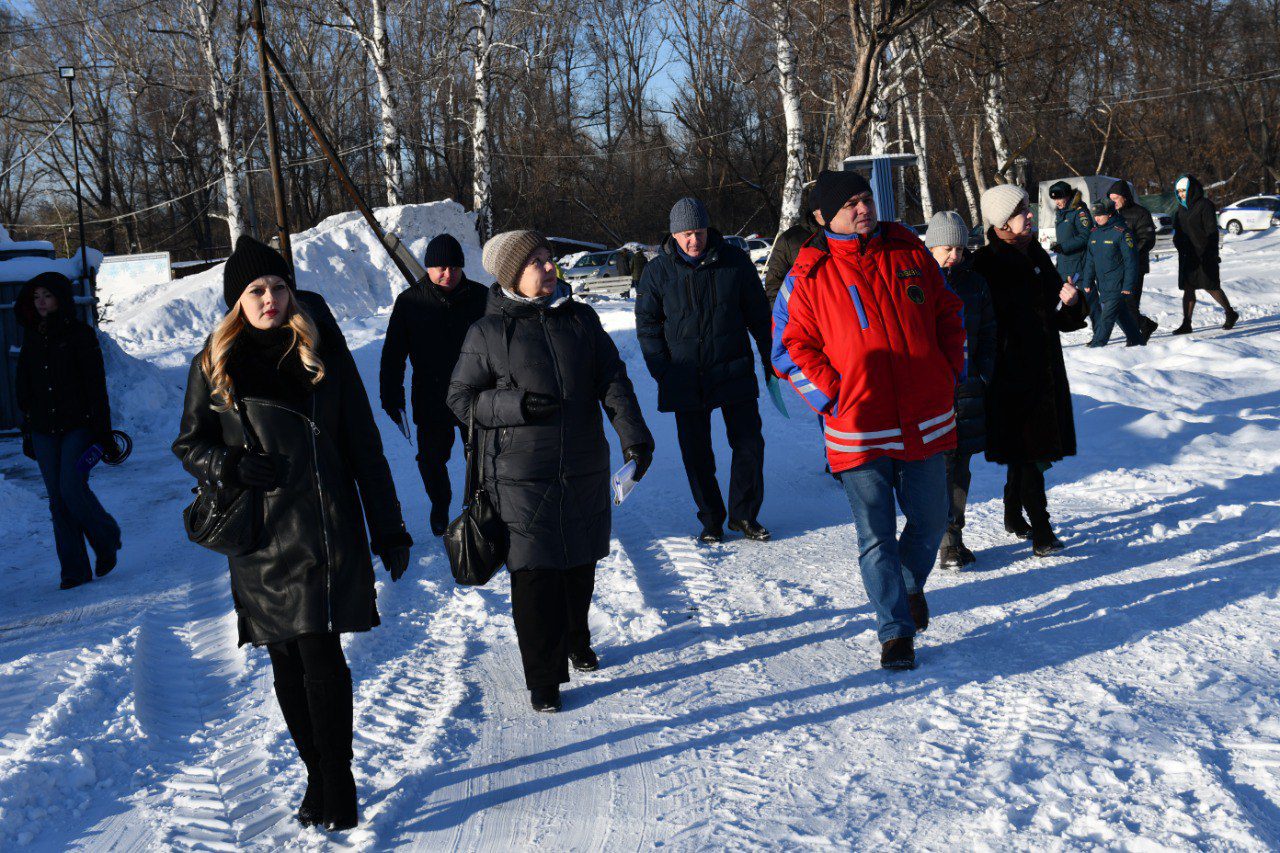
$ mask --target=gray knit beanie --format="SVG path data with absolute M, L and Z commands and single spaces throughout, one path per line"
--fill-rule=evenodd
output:
M 552 251 L 550 244 L 540 232 L 530 229 L 523 229 L 504 232 L 496 235 L 485 243 L 482 254 L 482 265 L 489 274 L 493 275 L 501 287 L 508 290 L 514 290 L 524 267 L 530 256 L 537 248 L 544 247 Z
M 1012 184 L 999 184 L 989 188 L 981 195 L 980 206 L 983 217 L 987 225 L 1000 229 L 1005 227 L 1020 203 L 1028 202 L 1028 195 L 1022 188 Z
M 933 248 L 939 246 L 955 246 L 964 247 L 968 246 L 969 230 L 962 216 L 957 211 L 942 211 L 934 214 L 928 224 L 924 241 L 927 248 Z
M 671 209 L 669 219 L 669 231 L 673 234 L 689 231 L 709 228 L 710 224 L 709 214 L 702 202 L 695 198 L 685 197 L 677 201 Z

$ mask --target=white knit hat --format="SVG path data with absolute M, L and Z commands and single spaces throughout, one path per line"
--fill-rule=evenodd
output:
M 996 228 L 1004 228 L 1019 205 L 1028 201 L 1028 195 L 1025 190 L 1013 184 L 999 184 L 989 188 L 981 195 L 980 206 L 983 217 L 987 225 Z
M 955 211 L 943 211 L 934 214 L 928 224 L 924 241 L 927 248 L 933 248 L 939 246 L 955 246 L 964 247 L 968 246 L 969 230 L 961 215 Z

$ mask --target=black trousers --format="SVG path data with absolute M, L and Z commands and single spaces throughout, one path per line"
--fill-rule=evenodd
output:
M 1006 484 L 1004 491 L 1004 503 L 1006 518 L 1018 515 L 1025 510 L 1027 519 L 1033 528 L 1049 527 L 1049 519 L 1044 474 L 1036 463 L 1012 463 L 1007 466 Z
M 568 683 L 568 654 L 588 649 L 591 640 L 588 622 L 588 613 L 594 590 L 596 563 L 565 569 L 533 569 L 510 572 L 513 615 L 526 683 L 528 689 Z
M 448 509 L 452 499 L 452 491 L 447 468 L 454 443 L 455 432 L 463 434 L 465 427 L 452 415 L 433 417 L 426 423 L 417 425 L 417 442 L 418 446 L 417 463 L 432 508 Z
M 273 669 L 275 693 L 287 727 L 308 773 L 309 782 L 317 779 L 323 768 L 338 769 L 348 766 L 352 758 L 353 716 L 353 691 L 350 671 L 345 660 L 338 634 L 317 634 L 303 636 L 289 641 L 267 645 Z
M 972 478 L 971 469 L 972 454 L 954 450 L 945 453 L 948 495 L 949 499 L 949 515 L 947 529 L 942 541 L 942 547 L 956 547 L 962 542 L 962 531 L 965 525 L 965 511 Z
M 1143 291 L 1145 275 L 1140 273 L 1133 288 L 1125 299 L 1130 315 L 1136 324 L 1141 328 L 1143 322 L 1147 320 L 1141 313 L 1140 308 L 1140 303 Z
M 315 679 L 336 679 L 348 676 L 349 672 L 338 634 L 314 634 L 281 643 L 272 643 L 267 645 L 276 682 L 296 682 L 300 687 L 303 676 Z
M 764 443 L 757 399 L 751 399 L 744 402 L 722 407 L 721 412 L 732 453 L 729 487 L 728 519 L 756 521 L 764 496 Z M 716 466 L 711 437 L 711 409 L 696 409 L 675 412 L 678 440 L 684 465 L 699 519 L 705 526 L 720 527 L 726 519 L 726 508 L 716 476 Z

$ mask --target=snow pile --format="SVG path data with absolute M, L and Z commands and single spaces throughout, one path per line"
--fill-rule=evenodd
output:
M 135 436 L 157 432 L 171 433 L 176 426 L 183 399 L 183 389 L 173 381 L 167 380 L 160 369 L 148 362 L 127 354 L 111 336 L 100 330 L 98 336 L 103 356 L 114 428 L 123 430 Z
M 299 288 L 321 292 L 340 321 L 361 321 L 387 312 L 406 282 L 359 213 L 349 212 L 329 217 L 311 229 L 293 236 L 292 244 Z M 170 367 L 187 360 L 226 312 L 223 296 L 223 264 L 197 275 L 132 293 L 100 292 L 101 299 L 111 302 L 109 331 L 127 352 Z M 414 256 L 421 258 L 431 237 L 448 232 L 460 241 L 467 259 L 466 274 L 476 281 L 489 282 L 480 263 L 481 252 L 474 226 L 474 216 L 453 200 L 377 209 L 375 214 L 384 229 L 399 236 Z
M 83 266 L 81 262 L 81 254 L 78 249 L 69 258 L 51 258 L 46 255 L 54 253 L 54 245 L 47 241 L 13 241 L 6 229 L 0 226 L 0 252 L 8 253 L 19 252 L 32 253 L 28 256 L 14 257 L 0 261 L 0 281 L 13 282 L 26 281 L 44 272 L 58 272 L 72 280 L 83 277 Z M 84 254 L 90 268 L 95 269 L 101 266 L 103 259 L 102 252 L 88 248 Z
M 4 529 L 28 531 L 37 526 L 48 526 L 48 508 L 46 502 L 39 497 L 32 488 L 23 485 L 18 481 L 6 478 L 4 474 L 0 472 L 0 518 L 4 518 Z

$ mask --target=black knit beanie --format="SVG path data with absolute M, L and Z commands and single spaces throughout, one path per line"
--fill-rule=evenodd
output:
M 465 266 L 465 258 L 461 245 L 453 236 L 447 233 L 443 233 L 433 238 L 428 244 L 424 256 L 424 266 L 428 268 L 439 267 L 452 267 L 461 268 Z
M 239 300 L 247 286 L 259 278 L 269 275 L 277 276 L 285 281 L 292 290 L 296 290 L 292 272 L 282 256 L 274 249 L 248 235 L 241 235 L 238 239 L 233 252 L 226 262 L 224 269 L 224 299 L 228 308 L 232 308 Z
M 810 194 L 811 209 L 821 212 L 827 225 L 853 196 L 873 191 L 867 179 L 857 172 L 840 170 L 825 170 L 820 173 Z

